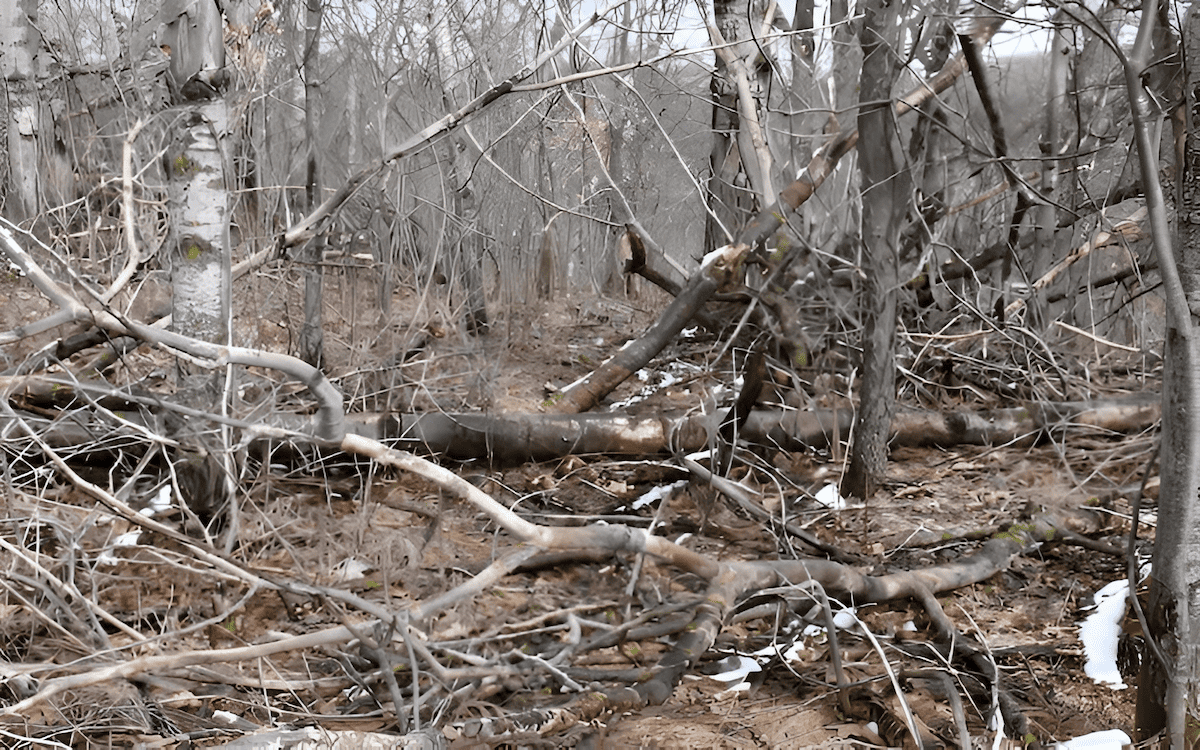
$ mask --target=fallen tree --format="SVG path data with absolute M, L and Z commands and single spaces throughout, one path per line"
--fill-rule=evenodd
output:
M 437 454 L 459 460 L 481 460 L 508 465 L 588 454 L 643 455 L 689 453 L 713 447 L 720 438 L 722 414 L 628 415 L 619 413 L 557 414 L 498 414 L 433 412 L 420 414 L 350 414 L 344 419 L 347 431 L 406 450 Z M 1080 431 L 1130 433 L 1148 429 L 1161 418 L 1159 394 L 1150 392 L 1116 398 L 1069 402 L 1032 402 L 1021 406 L 981 411 L 938 411 L 902 409 L 893 418 L 890 444 L 894 447 L 1027 444 Z M 287 436 L 312 430 L 309 418 L 280 412 L 277 405 L 255 420 L 223 418 L 180 406 L 146 394 L 123 392 L 108 385 L 51 376 L 0 377 L 0 391 L 18 406 L 61 409 L 92 401 L 97 406 L 120 411 L 128 423 L 154 429 L 152 413 L 165 410 L 226 423 L 244 430 L 244 438 L 293 439 Z M 736 437 L 747 445 L 790 452 L 829 448 L 833 441 L 849 434 L 854 418 L 853 408 L 807 410 L 769 408 L 752 410 Z M 84 445 L 93 435 L 89 417 L 65 414 L 55 418 L 31 414 L 26 417 L 42 426 L 46 441 L 58 447 Z
M 636 455 L 699 451 L 711 447 L 719 432 L 721 414 L 691 414 L 677 417 L 604 414 L 557 415 L 553 414 L 498 415 L 432 413 L 428 414 L 369 417 L 361 421 L 350 415 L 351 429 L 375 436 L 403 448 L 443 454 L 455 459 L 486 459 L 502 463 L 546 460 L 574 454 L 598 453 Z M 1055 403 L 1033 403 L 1023 406 L 977 412 L 965 411 L 939 412 L 903 409 L 893 418 L 891 446 L 997 445 L 1021 441 L 1030 444 L 1048 436 L 1081 429 L 1125 433 L 1148 429 L 1160 418 L 1158 394 L 1148 393 L 1121 399 Z M 833 437 L 849 435 L 855 413 L 849 408 L 840 410 L 821 409 L 809 411 L 766 409 L 753 410 L 737 437 L 746 443 L 776 450 L 797 451 L 828 448 Z

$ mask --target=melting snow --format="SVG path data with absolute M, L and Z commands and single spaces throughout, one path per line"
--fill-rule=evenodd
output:
M 1121 629 L 1120 623 L 1125 613 L 1128 583 L 1125 579 L 1108 583 L 1093 596 L 1096 603 L 1094 611 L 1080 624 L 1080 639 L 1084 646 L 1086 657 L 1084 668 L 1086 674 L 1096 682 L 1109 685 L 1114 689 L 1124 689 L 1126 686 L 1116 664 L 1117 644 Z
M 815 494 L 816 501 L 827 508 L 835 510 L 841 510 L 847 507 L 846 501 L 839 493 L 837 484 L 831 483 L 826 485 Z

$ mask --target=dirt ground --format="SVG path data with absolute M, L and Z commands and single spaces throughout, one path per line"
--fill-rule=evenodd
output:
M 572 697 L 563 674 L 598 688 L 606 669 L 623 676 L 654 664 L 676 636 L 647 634 L 573 656 L 569 668 L 544 666 L 563 646 L 633 618 L 695 599 L 700 580 L 653 561 L 628 556 L 512 574 L 423 624 L 445 664 L 527 664 L 520 680 L 510 672 L 442 686 L 423 718 L 444 728 L 451 747 L 764 748 L 910 746 L 880 652 L 894 670 L 940 667 L 911 644 L 932 636 L 924 610 L 912 601 L 862 606 L 856 612 L 880 645 L 849 629 L 838 637 L 845 670 L 858 683 L 851 715 L 839 707 L 826 637 L 785 628 L 765 615 L 726 625 L 705 664 L 779 643 L 795 647 L 796 659 L 764 658 L 740 691 L 693 669 L 664 704 L 546 731 L 471 737 L 472 721 L 561 704 Z M 144 532 L 134 545 L 114 544 L 131 527 L 48 475 L 26 445 L 8 454 L 12 477 L 1 536 L 87 595 L 105 612 L 151 640 L 138 646 L 107 624 L 108 644 L 84 637 L 89 612 L 66 616 L 29 592 L 21 565 L 5 562 L 6 594 L 0 596 L 0 652 L 6 662 L 89 666 L 144 655 L 249 645 L 363 619 L 364 614 L 334 599 L 255 591 L 189 557 L 173 542 Z M 753 456 L 731 476 L 762 493 L 766 509 L 789 517 L 825 542 L 862 559 L 865 571 L 881 573 L 946 563 L 976 551 L 984 538 L 1022 519 L 1030 506 L 1091 507 L 1104 521 L 1097 540 L 1123 548 L 1131 495 L 1151 454 L 1154 435 L 1095 434 L 1035 445 L 895 450 L 883 488 L 868 504 L 830 510 L 813 497 L 841 474 L 843 450 Z M 236 558 L 250 570 L 341 589 L 392 610 L 430 599 L 471 578 L 511 546 L 482 513 L 427 483 L 338 455 L 244 455 Z M 272 724 L 316 725 L 333 731 L 396 732 L 394 710 L 375 655 L 321 647 L 199 669 L 176 669 L 73 691 L 1 728 L 15 737 L 39 736 L 73 746 L 214 747 Z M 423 352 L 398 368 L 406 407 L 536 413 L 554 390 L 583 375 L 655 319 L 654 303 L 559 300 L 496 317 L 490 335 L 474 339 L 431 317 L 382 334 L 361 321 L 334 321 L 332 378 L 347 392 L 368 389 L 353 354 L 420 341 Z M 1133 734 L 1134 674 L 1123 691 L 1097 685 L 1084 675 L 1078 628 L 1097 589 L 1125 576 L 1123 559 L 1076 546 L 1045 545 L 993 578 L 938 597 L 955 626 L 990 649 L 1005 687 L 1018 699 L 1036 736 L 1047 742 L 1114 727 Z M 748 518 L 665 456 L 577 456 L 538 465 L 446 464 L 497 499 L 538 523 L 624 522 L 644 527 L 655 518 L 657 533 L 720 559 L 768 559 L 806 554 L 803 546 L 778 529 Z M 645 379 L 628 382 L 609 402 L 647 396 L 623 408 L 644 413 L 726 408 L 734 381 L 728 358 L 712 363 L 724 343 L 700 331 L 660 355 Z M 911 710 L 946 747 L 956 745 L 951 703 L 936 680 L 902 679 Z M 768 398 L 791 404 L 835 401 L 840 373 L 814 373 L 799 396 L 773 392 Z M 990 707 L 967 699 L 964 711 L 974 742 L 991 744 Z M 169 365 L 166 354 L 141 351 L 131 355 L 116 379 Z M 109 476 L 113 490 L 132 472 L 137 456 L 121 454 Z M 283 346 L 281 332 L 260 317 L 258 345 Z M 677 483 L 666 502 L 637 504 L 648 491 Z M 404 688 L 408 656 L 394 653 L 393 670 Z M 156 483 L 146 479 L 130 493 L 145 504 Z M 41 680 L 74 669 L 63 666 L 41 671 Z M 186 528 L 187 519 L 174 512 L 166 520 Z

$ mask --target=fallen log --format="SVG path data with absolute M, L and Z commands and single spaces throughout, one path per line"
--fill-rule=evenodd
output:
M 645 455 L 700 451 L 718 444 L 724 413 L 673 415 L 630 415 L 618 413 L 555 414 L 495 414 L 438 412 L 421 414 L 351 414 L 346 417 L 347 432 L 384 441 L 397 448 L 463 460 L 484 459 L 501 465 L 554 459 L 577 454 Z M 1160 396 L 1153 391 L 1116 398 L 1068 402 L 1031 402 L 1026 405 L 992 410 L 938 412 L 903 408 L 893 417 L 890 446 L 996 445 L 1020 441 L 1031 444 L 1046 437 L 1083 429 L 1125 433 L 1148 429 L 1160 418 Z M 312 432 L 311 416 L 274 411 L 237 418 L 219 417 L 174 404 L 153 395 L 120 390 L 105 383 L 38 375 L 0 378 L 0 390 L 53 447 L 96 445 L 97 434 L 107 429 L 87 412 L 86 403 L 115 410 L 130 428 L 157 428 L 153 414 L 167 408 L 188 417 L 209 419 L 245 430 L 250 440 L 257 434 L 277 440 Z M 798 451 L 829 448 L 833 436 L 848 436 L 855 415 L 852 408 L 834 410 L 754 409 L 737 435 L 743 443 L 775 450 Z M 27 409 L 59 410 L 75 407 L 56 415 L 30 413 Z
M 401 449 L 442 454 L 454 459 L 484 459 L 501 464 L 548 460 L 569 455 L 594 453 L 638 455 L 699 451 L 711 446 L 719 433 L 722 414 L 671 416 L 633 416 L 621 414 L 517 414 L 501 415 L 433 413 L 425 414 L 348 417 L 347 431 L 380 438 Z M 1160 418 L 1160 401 L 1157 393 L 1144 393 L 1118 399 L 1053 403 L 1045 402 L 985 411 L 933 412 L 913 409 L 900 411 L 893 417 L 891 446 L 997 445 L 1012 442 L 1033 443 L 1048 436 L 1081 429 L 1126 433 L 1147 429 Z M 832 435 L 848 435 L 854 418 L 853 409 L 838 410 L 755 410 L 748 418 L 738 437 L 747 443 L 778 450 L 795 451 L 828 448 Z

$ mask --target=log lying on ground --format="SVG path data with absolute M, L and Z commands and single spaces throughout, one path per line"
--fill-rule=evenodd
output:
M 574 454 L 600 453 L 630 455 L 665 454 L 677 449 L 689 452 L 706 449 L 719 431 L 722 414 L 675 416 L 633 416 L 618 414 L 523 414 L 499 415 L 433 413 L 376 417 L 348 416 L 347 430 L 368 436 L 377 436 L 401 448 L 442 454 L 455 459 L 486 459 L 502 464 L 554 459 Z M 1157 393 L 1144 393 L 1118 399 L 1039 404 L 977 412 L 937 412 L 903 410 L 893 418 L 891 446 L 950 446 L 960 444 L 995 445 L 1022 440 L 1032 443 L 1048 434 L 1080 428 L 1126 433 L 1149 428 L 1159 419 L 1160 403 Z M 848 436 L 854 417 L 853 409 L 807 411 L 755 410 L 738 436 L 750 444 L 790 451 L 829 447 L 832 435 Z
M 475 413 L 429 413 L 425 414 L 351 414 L 346 417 L 347 432 L 385 441 L 403 449 L 442 454 L 454 459 L 484 459 L 503 464 L 547 460 L 577 454 L 651 455 L 704 450 L 719 435 L 723 413 L 678 415 L 629 415 L 616 413 L 491 415 Z M 1127 433 L 1151 427 L 1160 417 L 1160 394 L 1148 392 L 1119 398 L 1058 403 L 1044 402 L 997 410 L 938 412 L 911 409 L 899 411 L 892 421 L 892 446 L 996 445 L 1019 440 L 1034 442 L 1047 434 L 1082 428 Z M 94 443 L 101 428 L 82 406 L 86 401 L 115 410 L 131 425 L 157 429 L 153 414 L 165 407 L 193 418 L 209 418 L 272 439 L 283 439 L 290 433 L 312 433 L 312 417 L 273 410 L 267 415 L 255 413 L 253 421 L 215 417 L 153 397 L 118 390 L 106 384 L 46 376 L 0 377 L 0 393 L 14 400 L 14 407 L 62 408 L 75 403 L 82 407 L 58 416 L 21 412 L 52 447 L 81 446 Z M 745 443 L 789 452 L 827 448 L 835 436 L 848 436 L 855 413 L 849 408 L 840 410 L 820 409 L 810 411 L 763 409 L 752 411 L 738 435 Z

